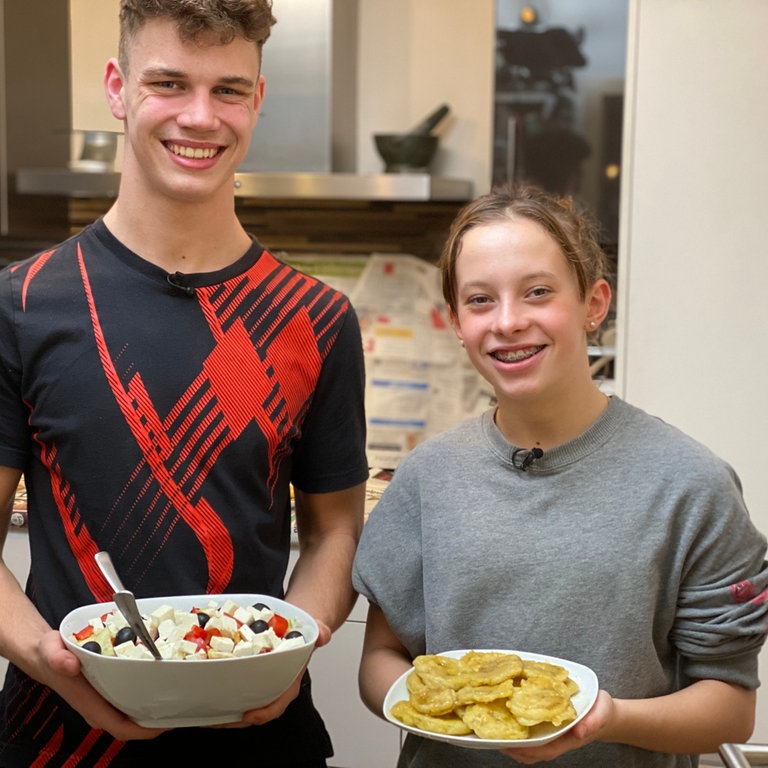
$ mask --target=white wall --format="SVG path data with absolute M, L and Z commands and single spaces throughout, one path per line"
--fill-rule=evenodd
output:
M 373 146 L 372 134 L 382 132 L 396 132 L 409 129 L 443 102 L 450 105 L 453 114 L 436 130 L 441 136 L 440 148 L 432 170 L 436 175 L 473 180 L 475 194 L 482 194 L 490 188 L 492 156 L 492 116 L 494 92 L 495 36 L 495 0 L 473 0 L 470 6 L 465 0 L 360 0 L 360 32 L 358 86 L 358 173 L 380 173 L 384 167 Z
M 82 131 L 122 131 L 122 124 L 112 116 L 108 106 L 103 85 L 106 63 L 109 58 L 117 55 L 119 33 L 118 26 L 119 0 L 70 0 L 70 46 L 72 131 L 73 129 L 71 156 L 73 160 L 80 156 L 83 138 Z M 118 171 L 122 163 L 122 136 L 120 136 L 115 166 Z
M 119 131 L 123 127 L 115 119 L 108 108 L 103 86 L 106 61 L 117 54 L 119 0 L 70 0 L 71 48 L 70 54 L 73 92 L 72 107 L 72 129 L 79 130 Z
M 768 200 L 768 100 L 763 96 L 768 75 L 765 35 L 768 24 L 768 3 L 761 0 L 631 0 L 627 101 L 619 275 L 619 391 L 631 402 L 679 426 L 731 462 L 741 476 L 750 511 L 760 530 L 768 533 L 768 474 L 765 470 L 765 437 L 768 432 L 766 389 L 768 382 L 768 253 L 764 223 Z M 768 650 L 763 650 L 758 725 L 753 740 L 768 742 Z

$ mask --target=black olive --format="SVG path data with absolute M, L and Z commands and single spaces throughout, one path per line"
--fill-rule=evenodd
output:
M 263 603 L 259 602 L 260 603 L 256 603 L 252 606 L 257 610 L 270 610 L 269 606 Z
M 262 633 L 269 629 L 269 626 L 267 622 L 261 619 L 257 619 L 247 626 L 256 634 Z
M 201 611 L 197 611 L 197 619 L 199 627 L 204 627 L 210 619 L 210 615 Z
M 121 628 L 117 633 L 114 641 L 114 645 L 118 645 L 122 644 L 126 642 L 134 642 L 136 639 L 136 635 L 132 628 L 128 626 Z
M 81 647 L 84 649 L 97 654 L 101 654 L 102 650 L 99 643 L 91 640 L 84 643 Z
M 292 630 L 285 634 L 284 639 L 289 639 L 301 637 L 301 638 L 305 637 L 301 634 L 303 633 L 297 630 Z

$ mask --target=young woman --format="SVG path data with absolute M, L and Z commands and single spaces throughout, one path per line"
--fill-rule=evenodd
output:
M 354 586 L 371 601 L 360 675 L 361 696 L 380 715 L 387 690 L 417 655 L 466 648 L 498 648 L 546 654 L 582 663 L 595 670 L 602 690 L 589 714 L 564 736 L 546 745 L 495 752 L 466 749 L 408 734 L 400 766 L 486 766 L 540 763 L 559 766 L 695 766 L 697 753 L 716 751 L 720 743 L 746 741 L 753 729 L 758 653 L 765 638 L 768 599 L 765 537 L 751 524 L 734 470 L 707 449 L 673 427 L 614 396 L 608 398 L 592 382 L 586 348 L 588 335 L 599 327 L 610 309 L 611 293 L 605 274 L 605 259 L 589 221 L 569 202 L 531 187 L 503 187 L 465 206 L 454 223 L 442 256 L 443 287 L 454 329 L 474 366 L 494 387 L 496 406 L 419 446 L 402 461 L 364 530 L 353 569 Z

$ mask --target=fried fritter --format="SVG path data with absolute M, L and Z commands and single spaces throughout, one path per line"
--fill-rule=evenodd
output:
M 433 716 L 422 713 L 417 710 L 406 700 L 395 702 L 390 711 L 392 715 L 405 724 L 414 727 L 430 732 L 456 736 L 468 735 L 472 733 L 472 729 L 460 718 L 455 714 L 450 714 L 439 716 Z
M 468 685 L 458 690 L 455 695 L 457 705 L 467 705 L 475 703 L 484 703 L 491 702 L 498 699 L 505 699 L 510 697 L 513 693 L 515 689 L 515 679 L 511 678 L 494 685 Z
M 523 669 L 522 676 L 529 677 L 537 675 L 546 675 L 562 681 L 568 678 L 568 672 L 564 667 L 543 661 L 530 659 L 525 659 L 522 663 Z
M 572 678 L 570 678 L 568 672 L 564 667 L 547 662 L 534 660 L 523 660 L 523 676 L 527 678 L 542 675 L 550 676 L 554 679 L 563 683 L 567 687 L 569 696 L 572 696 L 579 691 L 579 687 Z
M 406 679 L 406 686 L 410 695 L 409 699 L 412 706 L 420 713 L 434 716 L 443 715 L 451 712 L 457 704 L 457 697 L 454 689 L 423 680 L 418 671 L 413 670 Z
M 414 667 L 425 682 L 431 685 L 449 687 L 456 691 L 468 685 L 496 685 L 507 679 L 519 677 L 523 671 L 522 661 L 518 655 L 498 652 L 487 652 L 469 651 L 459 659 L 429 654 L 418 656 L 413 660 Z
M 395 703 L 391 711 L 393 716 L 405 724 L 427 731 L 448 735 L 468 735 L 472 733 L 483 739 L 514 741 L 529 738 L 543 727 L 565 725 L 577 717 L 570 697 L 580 690 L 565 668 L 548 662 L 524 660 L 515 654 L 492 651 L 469 651 L 459 658 L 427 654 L 416 657 L 413 661 L 413 670 L 406 678 L 409 700 Z
M 486 651 L 487 652 L 469 651 L 460 660 L 463 666 L 470 670 L 470 684 L 479 685 L 496 685 L 508 679 L 520 677 L 523 670 L 523 663 L 520 657 L 514 654 Z
M 506 706 L 522 725 L 533 726 L 543 722 L 550 722 L 557 727 L 568 722 L 576 717 L 576 713 L 570 699 L 568 688 L 565 684 L 546 675 L 540 675 L 523 679 L 520 685 L 506 702 Z
M 479 738 L 497 740 L 516 740 L 528 738 L 529 729 L 518 721 L 505 705 L 504 699 L 488 703 L 479 703 L 457 708 L 457 713 Z
M 462 666 L 461 660 L 443 656 L 427 654 L 418 656 L 413 659 L 413 667 L 426 684 L 458 690 L 471 682 L 466 671 Z

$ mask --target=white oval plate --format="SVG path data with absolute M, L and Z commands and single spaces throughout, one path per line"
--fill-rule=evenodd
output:
M 459 746 L 477 749 L 496 749 L 537 746 L 548 743 L 571 729 L 591 708 L 597 698 L 598 690 L 598 682 L 596 674 L 589 668 L 578 663 L 550 656 L 498 648 L 497 652 L 516 654 L 522 659 L 546 662 L 564 667 L 579 687 L 579 691 L 571 698 L 577 714 L 576 719 L 560 727 L 543 724 L 536 727 L 536 736 L 532 738 L 512 740 L 498 740 L 482 739 L 474 735 L 456 736 L 427 731 L 407 725 L 391 715 L 391 707 L 400 700 L 408 700 L 409 694 L 406 685 L 406 679 L 412 670 L 407 671 L 396 680 L 385 697 L 383 708 L 387 720 L 401 729 L 422 737 L 445 742 Z M 469 650 L 455 650 L 437 654 L 453 658 L 459 658 L 466 654 Z M 479 652 L 487 652 L 487 649 L 475 649 Z

